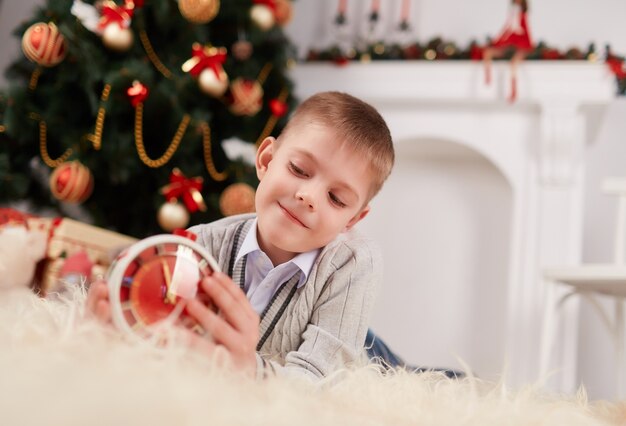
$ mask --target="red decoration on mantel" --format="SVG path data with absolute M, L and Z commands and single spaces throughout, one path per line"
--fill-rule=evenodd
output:
M 511 60 L 511 89 L 509 99 L 512 103 L 517 97 L 517 80 L 516 76 L 517 68 L 517 64 L 524 59 L 529 52 L 534 48 L 531 38 L 527 18 L 528 5 L 526 0 L 512 0 L 511 10 L 507 21 L 504 28 L 492 44 L 484 49 L 483 56 L 485 63 L 485 80 L 486 84 L 490 84 L 491 80 L 491 64 L 492 58 L 502 56 L 510 49 L 514 49 L 515 51 Z
M 624 67 L 624 60 L 616 57 L 606 58 L 606 63 L 611 71 L 618 79 L 622 79 L 626 78 L 626 70 Z

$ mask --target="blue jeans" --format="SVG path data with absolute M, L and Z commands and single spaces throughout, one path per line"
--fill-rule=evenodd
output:
M 449 369 L 441 368 L 435 368 L 412 366 L 407 364 L 385 344 L 385 342 L 377 336 L 376 337 L 375 333 L 369 328 L 366 336 L 365 347 L 369 358 L 391 368 L 398 367 L 405 368 L 410 371 L 417 373 L 429 371 L 435 371 L 444 373 L 448 378 L 463 378 L 465 373 Z

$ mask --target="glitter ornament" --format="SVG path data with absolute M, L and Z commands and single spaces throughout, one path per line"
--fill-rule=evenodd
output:
M 228 216 L 246 213 L 251 213 L 255 211 L 255 190 L 249 185 L 245 183 L 236 183 L 227 187 L 220 196 L 219 203 L 220 210 L 224 216 Z
M 179 0 L 178 5 L 181 14 L 189 21 L 196 24 L 202 24 L 207 23 L 214 19 L 219 12 L 220 4 L 220 0 Z

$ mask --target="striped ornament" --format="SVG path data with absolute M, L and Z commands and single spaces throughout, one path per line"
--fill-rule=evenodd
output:
M 22 49 L 26 57 L 31 61 L 45 67 L 51 67 L 60 63 L 64 58 L 67 50 L 65 39 L 54 23 L 46 23 L 40 22 L 34 24 L 27 29 L 22 38 Z
M 231 83 L 230 90 L 232 98 L 232 102 L 229 108 L 232 114 L 243 116 L 253 116 L 262 109 L 264 92 L 262 87 L 258 81 L 241 78 L 238 78 Z
M 54 197 L 61 201 L 72 203 L 81 203 L 87 199 L 91 194 L 93 189 L 93 177 L 89 169 L 77 161 L 64 162 L 54 170 L 50 177 L 50 188 Z

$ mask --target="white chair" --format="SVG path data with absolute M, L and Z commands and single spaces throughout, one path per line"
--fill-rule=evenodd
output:
M 602 192 L 619 197 L 614 244 L 614 256 L 613 263 L 601 264 L 584 264 L 572 266 L 544 269 L 544 278 L 549 285 L 544 310 L 542 343 L 541 341 L 540 378 L 545 379 L 549 373 L 549 365 L 556 338 L 557 326 L 557 317 L 566 301 L 575 295 L 579 295 L 594 306 L 612 336 L 615 349 L 616 381 L 617 397 L 624 397 L 624 301 L 626 294 L 626 178 L 609 178 L 602 182 Z M 603 305 L 598 302 L 597 295 L 608 296 L 614 298 L 614 310 L 613 315 L 605 310 Z

